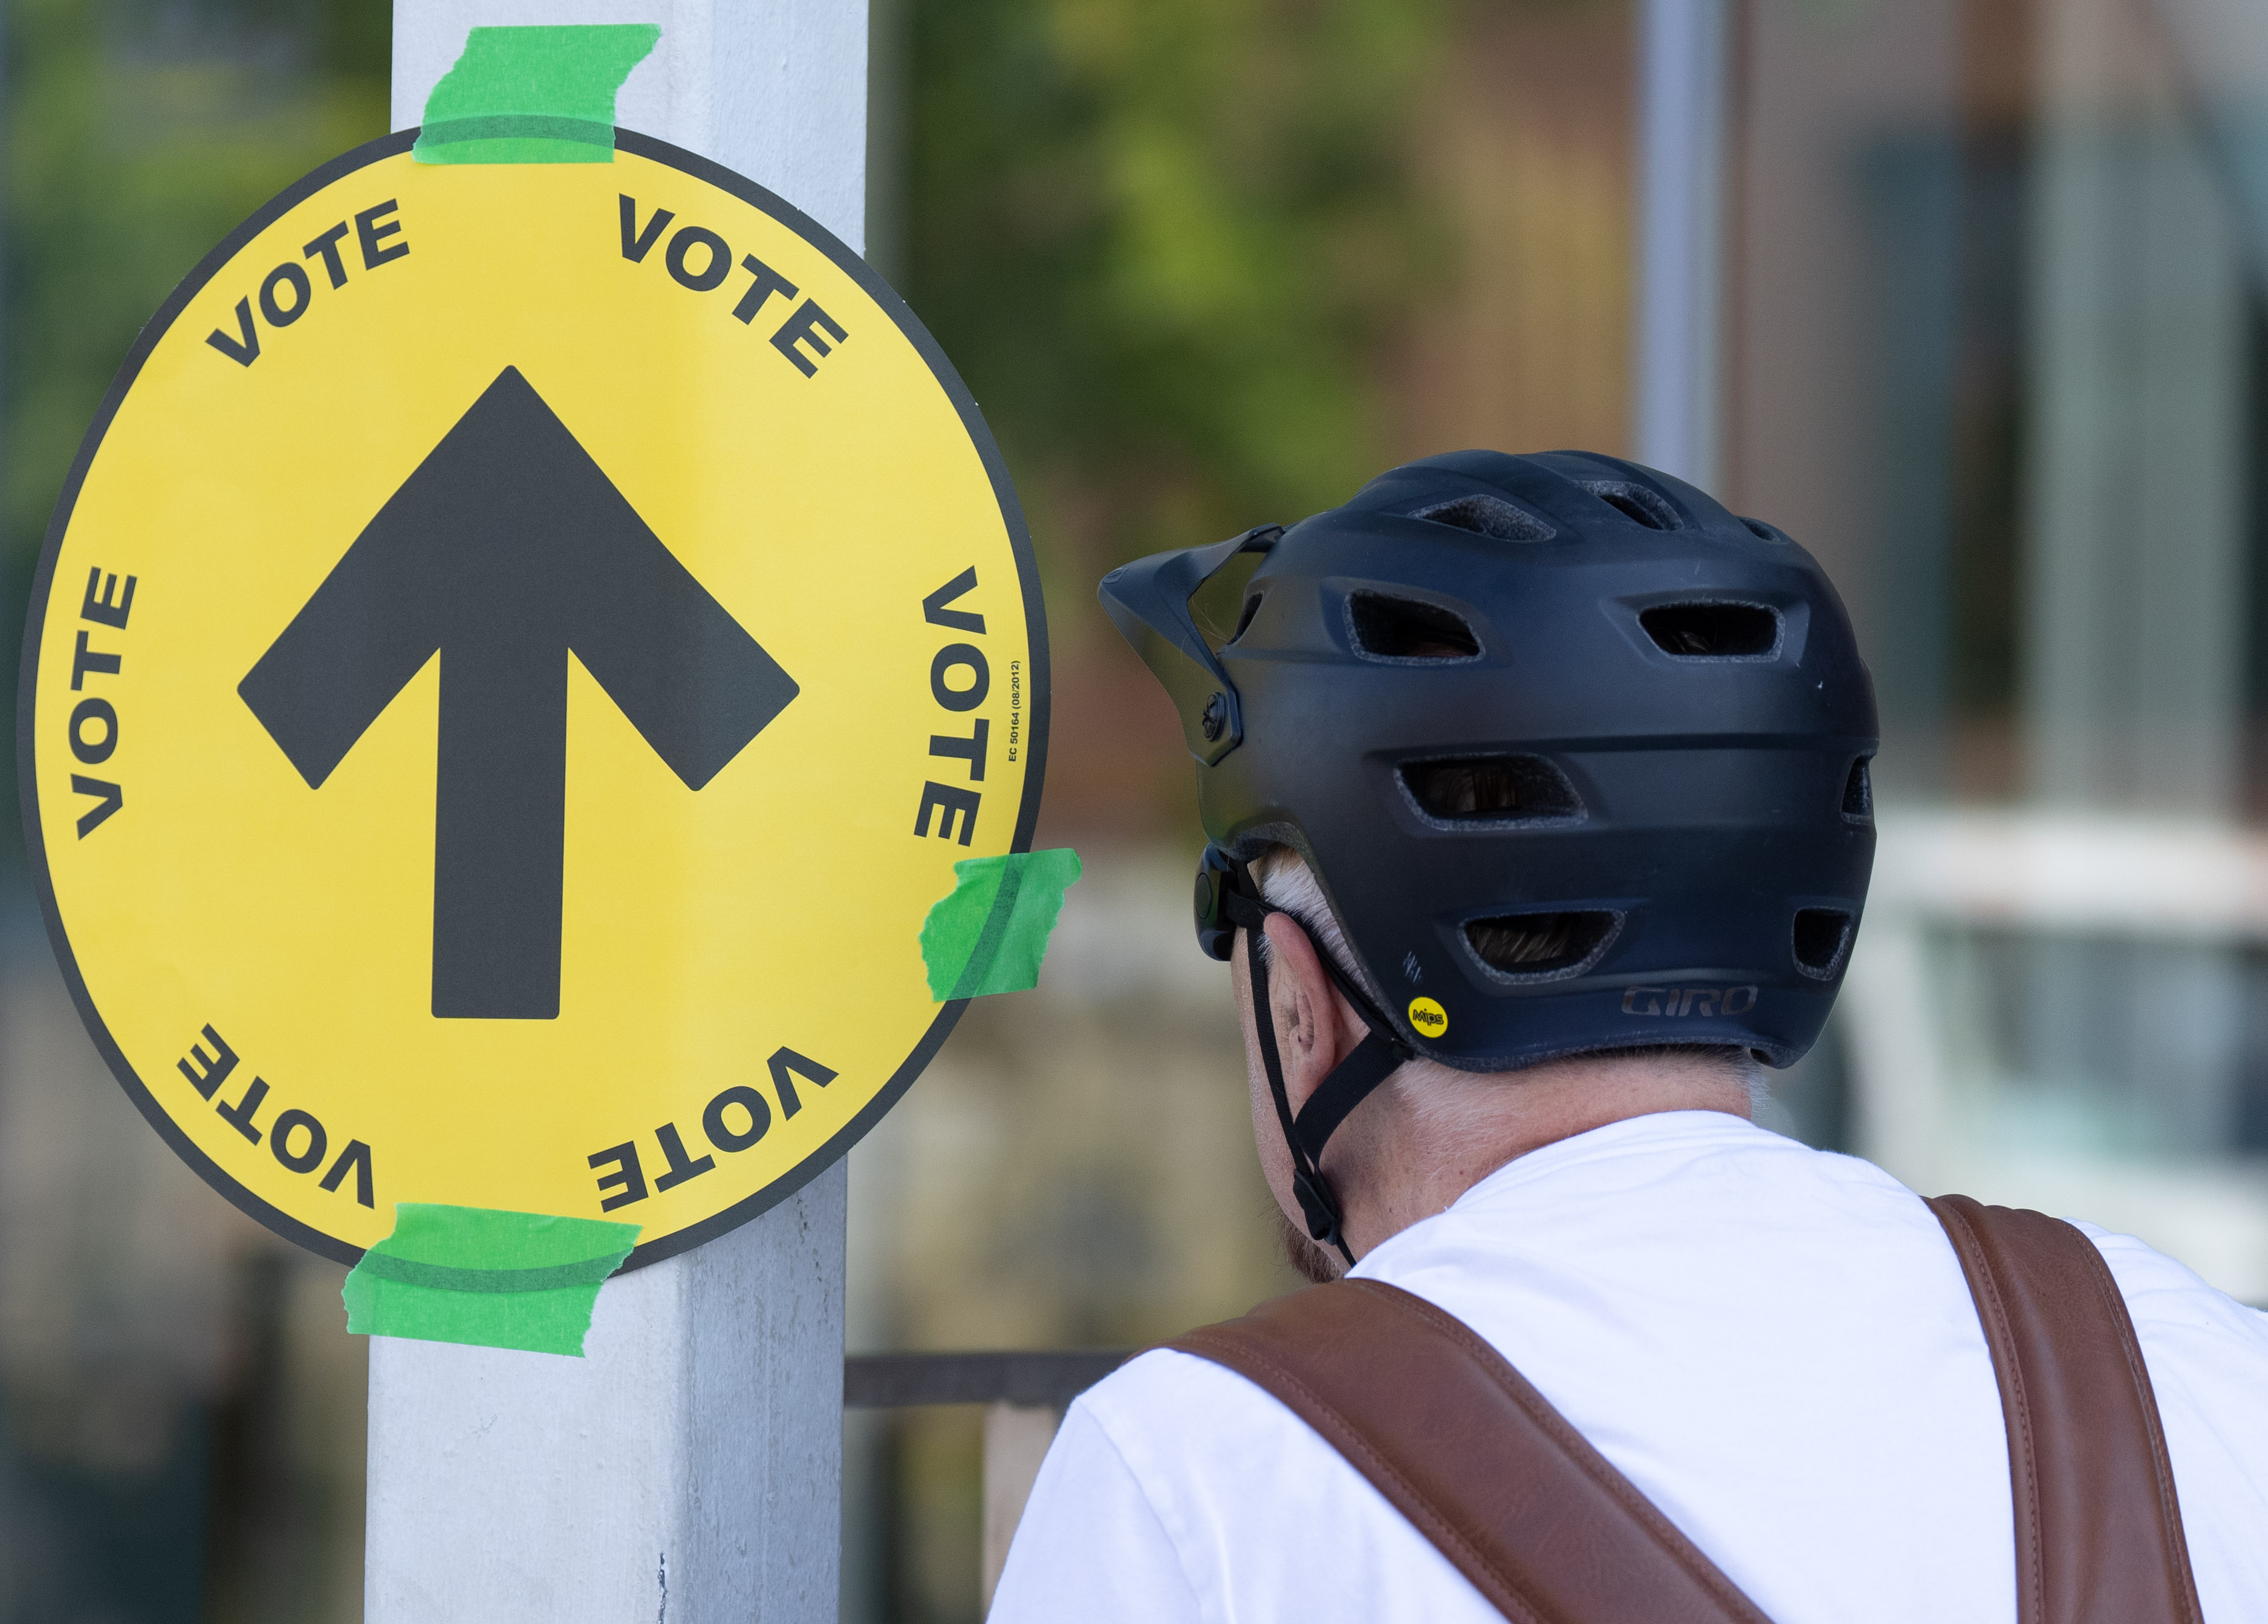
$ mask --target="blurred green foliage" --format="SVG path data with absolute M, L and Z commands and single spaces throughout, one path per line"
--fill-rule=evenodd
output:
M 12 654 L 40 544 L 77 446 L 136 333 L 176 283 L 260 203 L 319 162 L 387 130 L 390 40 L 388 0 L 7 0 L 4 16 L 4 215 L 0 215 L 0 267 L 5 267 L 0 329 L 0 607 Z M 5 771 L 8 813 L 0 819 L 0 856 L 21 851 L 11 749 Z M 12 724 L 17 661 L 9 658 L 0 685 Z
M 1447 33 L 1448 0 L 910 0 L 904 280 L 909 298 L 963 373 L 1002 442 L 1051 573 L 1076 571 L 1082 601 L 1102 570 L 1136 553 L 1218 539 L 1255 523 L 1292 518 L 1339 501 L 1381 464 L 1377 351 L 1447 254 L 1411 174 L 1410 141 Z

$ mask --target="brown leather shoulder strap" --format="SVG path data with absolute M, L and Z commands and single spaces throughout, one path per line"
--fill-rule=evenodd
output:
M 1999 1381 L 2009 1442 L 2014 1507 L 2019 1624 L 2198 1624 L 2201 1618 L 2170 1464 L 2147 1370 L 2123 1297 L 2097 1249 L 2076 1227 L 2036 1212 L 1984 1206 L 1965 1196 L 1943 1196 L 1928 1201 L 1954 1246 L 1977 1303 Z
M 1508 1618 L 1522 1624 L 1593 1624 L 1643 1618 L 1650 1624 L 1770 1624 L 1765 1616 L 1498 1353 L 1462 1322 L 1414 1295 L 1373 1281 L 1344 1281 L 1279 1297 L 1241 1319 L 1196 1330 L 1167 1345 L 1234 1369 L 1277 1397 L 1344 1455 Z

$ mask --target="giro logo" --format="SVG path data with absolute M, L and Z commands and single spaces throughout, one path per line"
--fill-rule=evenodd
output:
M 1755 1006 L 1760 991 L 1755 984 L 1726 988 L 1679 988 L 1638 985 L 1626 988 L 1621 1003 L 1622 1012 L 1627 1015 L 1665 1018 L 1731 1016 L 1744 1013 Z

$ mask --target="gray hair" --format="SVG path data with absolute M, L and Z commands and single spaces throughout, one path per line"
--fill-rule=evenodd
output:
M 1275 845 L 1250 866 L 1266 903 L 1294 917 L 1344 974 L 1375 1002 L 1380 1000 L 1379 989 L 1351 953 L 1344 928 L 1329 902 L 1312 868 L 1289 846 Z M 1263 937 L 1262 946 L 1263 959 L 1272 952 Z

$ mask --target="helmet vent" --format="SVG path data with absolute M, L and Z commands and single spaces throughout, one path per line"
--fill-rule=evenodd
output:
M 1403 783 L 1421 812 L 1429 819 L 1442 823 L 1494 822 L 1579 817 L 1583 808 L 1570 783 L 1552 762 L 1536 756 L 1495 756 L 1406 762 L 1400 768 Z
M 1550 540 L 1557 533 L 1535 516 L 1499 498 L 1478 493 L 1414 511 L 1411 517 L 1506 540 L 1535 541 Z
M 1678 658 L 1745 658 L 1771 655 L 1778 646 L 1781 628 L 1778 614 L 1770 608 L 1750 604 L 1719 602 L 1702 602 L 1659 606 L 1641 612 L 1640 625 L 1659 648 Z
M 1516 915 L 1471 921 L 1465 926 L 1466 939 L 1476 956 L 1492 971 L 1516 979 L 1563 977 L 1581 972 L 1599 958 L 1618 926 L 1619 915 L 1605 909 Z
M 1643 527 L 1656 531 L 1670 531 L 1683 528 L 1682 520 L 1668 502 L 1658 493 L 1643 485 L 1627 481 L 1579 481 L 1582 488 Z
M 1775 527 L 1757 519 L 1743 518 L 1739 521 L 1753 534 L 1765 541 L 1786 545 L 1789 539 Z
M 1793 925 L 1793 946 L 1795 966 L 1807 976 L 1822 980 L 1830 979 L 1841 970 L 1852 937 L 1852 915 L 1838 909 L 1807 908 L 1797 911 Z
M 1846 779 L 1842 803 L 1842 812 L 1845 819 L 1859 823 L 1871 823 L 1873 819 L 1869 759 L 1862 757 L 1853 761 Z
M 1359 651 L 1374 658 L 1395 660 L 1454 660 L 1477 658 L 1480 646 L 1469 624 L 1455 613 L 1431 603 L 1358 592 L 1349 596 L 1348 606 L 1353 640 Z

